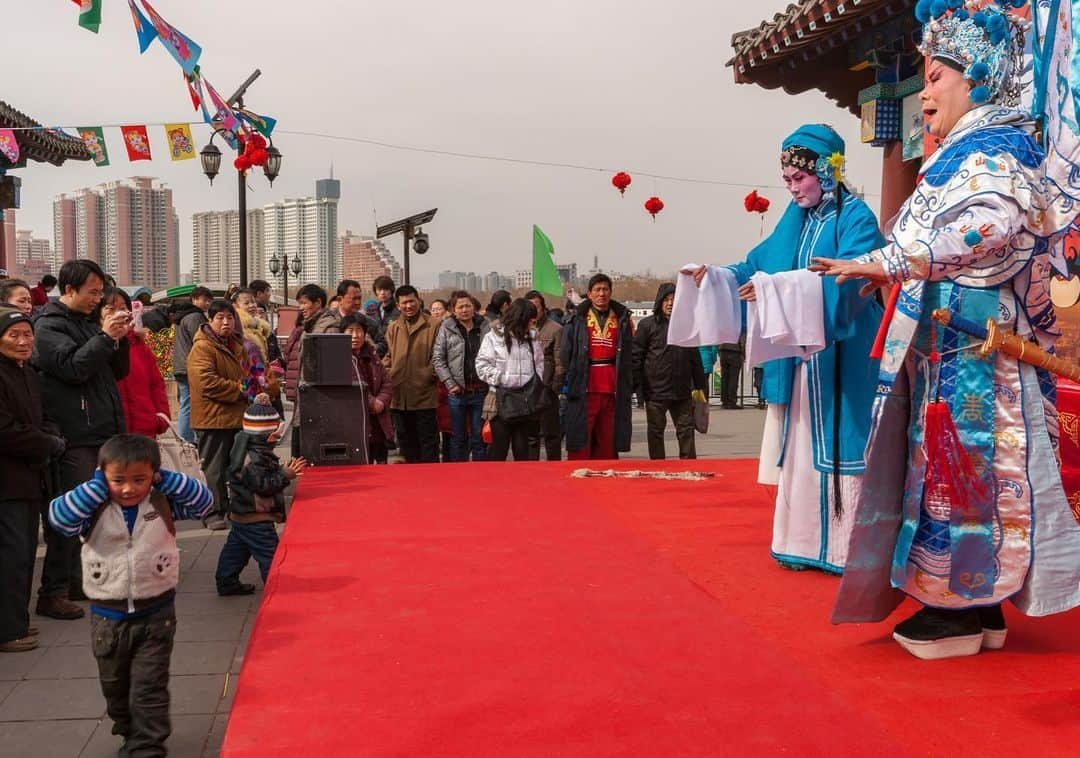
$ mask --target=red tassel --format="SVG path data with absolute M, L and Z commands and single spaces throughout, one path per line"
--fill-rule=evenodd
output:
M 964 448 L 947 403 L 938 398 L 927 404 L 924 425 L 924 444 L 926 455 L 926 470 L 924 478 L 924 496 L 929 503 L 935 503 L 939 507 L 948 507 L 951 521 L 956 524 L 966 515 L 970 514 L 973 502 L 978 502 L 986 496 L 986 488 Z M 928 357 L 933 373 L 939 374 L 941 357 L 938 347 L 936 323 L 932 321 L 930 331 L 931 352 Z M 894 293 L 900 288 L 894 285 Z
M 924 481 L 927 502 L 948 506 L 951 512 L 969 513 L 972 503 L 985 496 L 985 486 L 975 469 L 969 456 L 964 449 L 947 403 L 940 400 L 927 404 L 924 429 L 924 435 L 927 465 Z

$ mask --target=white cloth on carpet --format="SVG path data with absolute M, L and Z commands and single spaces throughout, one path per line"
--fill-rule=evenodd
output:
M 742 331 L 743 323 L 741 304 L 738 295 L 738 283 L 734 272 L 724 267 L 708 266 L 706 275 L 699 288 L 695 283 L 691 272 L 699 268 L 698 264 L 690 263 L 682 267 L 676 281 L 676 290 L 668 328 L 668 344 L 686 347 L 710 346 L 738 342 Z

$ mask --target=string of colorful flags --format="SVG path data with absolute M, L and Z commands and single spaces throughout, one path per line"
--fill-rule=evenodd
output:
M 188 93 L 194 109 L 201 113 L 203 121 L 219 133 L 230 147 L 241 151 L 248 136 L 257 133 L 269 139 L 276 125 L 276 120 L 243 108 L 231 106 L 202 74 L 199 64 L 203 49 L 189 37 L 167 22 L 147 0 L 127 0 L 137 37 L 140 53 L 144 54 L 157 39 L 181 68 Z M 169 156 L 174 161 L 188 160 L 196 156 L 190 125 L 186 123 L 164 124 Z M 149 135 L 146 125 L 120 126 L 121 135 L 130 161 L 152 160 Z M 95 165 L 102 167 L 110 164 L 104 137 L 104 127 L 77 127 L 78 134 L 93 155 Z M 102 16 L 102 0 L 72 0 L 79 8 L 79 26 L 95 33 L 99 32 Z M 207 100 L 213 109 L 207 108 Z

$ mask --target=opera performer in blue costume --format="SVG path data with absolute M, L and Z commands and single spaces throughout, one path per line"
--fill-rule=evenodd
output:
M 771 553 L 782 567 L 795 570 L 813 568 L 832 573 L 843 573 L 854 509 L 859 493 L 878 366 L 868 358 L 883 310 L 875 300 L 861 297 L 859 283 L 839 284 L 834 280 L 809 276 L 810 284 L 821 289 L 823 349 L 807 357 L 782 358 L 765 362 L 761 394 L 768 405 L 758 481 L 778 485 Z M 756 300 L 754 278 L 808 268 L 813 257 L 854 258 L 883 243 L 873 211 L 843 185 L 844 141 L 831 127 L 811 123 L 800 128 L 783 141 L 781 155 L 783 179 L 793 198 L 774 231 L 740 263 L 725 268 L 734 274 L 742 301 Z M 725 270 L 704 265 L 692 273 L 699 289 L 706 277 Z M 793 322 L 807 317 L 803 313 L 782 314 Z
M 887 244 L 853 261 L 819 260 L 814 268 L 843 282 L 861 280 L 892 287 L 897 299 L 885 340 L 864 481 L 845 574 L 832 618 L 836 623 L 884 620 L 907 594 L 924 607 L 895 627 L 893 637 L 910 653 L 925 660 L 966 655 L 1004 646 L 1007 627 L 1001 604 L 1008 599 L 1024 614 L 1041 617 L 1080 605 L 1080 528 L 1071 514 L 1058 472 L 1055 379 L 1043 369 L 999 351 L 984 358 L 977 349 L 981 341 L 937 323 L 930 313 L 943 308 L 972 325 L 993 321 L 1034 349 L 1052 351 L 1057 332 L 1048 289 L 1053 266 L 1061 264 L 1061 235 L 1080 209 L 1080 142 L 1069 80 L 1071 35 L 1069 3 L 1039 0 L 1032 7 L 1034 23 L 1015 14 L 1027 1 L 919 0 L 915 14 L 924 24 L 921 49 L 928 59 L 922 100 L 928 131 L 945 141 L 923 165 L 920 182 L 900 213 Z M 1043 117 L 1042 141 L 1035 140 L 1033 112 Z M 1034 80 L 1034 98 L 1023 83 Z

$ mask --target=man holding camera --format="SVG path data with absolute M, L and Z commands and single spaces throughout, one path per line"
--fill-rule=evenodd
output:
M 31 362 L 39 375 L 44 405 L 66 439 L 67 449 L 59 462 L 59 486 L 66 491 L 91 478 L 97 465 L 98 448 L 111 437 L 125 431 L 124 412 L 116 382 L 127 375 L 129 368 L 129 346 L 126 336 L 130 327 L 131 313 L 119 311 L 107 317 L 100 327 L 90 316 L 102 298 L 106 276 L 94 261 L 80 259 L 66 262 L 60 270 L 58 280 L 59 302 L 48 304 L 35 322 L 35 342 Z M 65 537 L 50 527 L 46 513 L 44 528 L 46 551 L 36 612 L 41 615 L 62 619 L 75 619 L 84 616 L 83 608 L 70 602 L 70 598 L 83 599 L 78 537 Z

